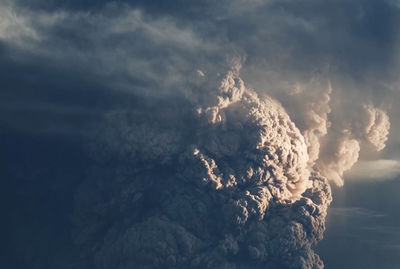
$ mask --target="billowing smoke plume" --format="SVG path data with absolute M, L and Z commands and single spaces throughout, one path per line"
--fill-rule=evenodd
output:
M 304 102 L 300 89 L 291 95 L 303 112 L 295 118 L 301 129 L 299 130 L 279 102 L 269 97 L 261 97 L 253 90 L 246 86 L 239 76 L 240 66 L 234 66 L 221 81 L 217 91 L 211 91 L 204 72 L 196 70 L 195 88 L 200 91 L 191 93 L 191 98 L 177 98 L 172 101 L 159 100 L 147 101 L 128 111 L 117 111 L 108 115 L 107 122 L 93 144 L 92 151 L 99 162 L 82 185 L 76 197 L 74 241 L 80 246 L 89 268 L 323 268 L 323 263 L 312 249 L 323 236 L 327 208 L 332 200 L 327 178 L 339 185 L 343 185 L 343 173 L 357 163 L 361 144 L 367 142 L 379 150 L 383 148 L 389 130 L 389 121 L 385 111 L 366 105 L 360 111 L 364 112 L 362 121 L 346 121 L 343 125 L 329 121 L 332 86 L 328 83 L 321 95 L 312 95 Z M 316 87 L 322 85 L 313 81 L 310 85 Z
M 318 159 L 321 148 L 321 139 L 327 135 L 330 122 L 328 119 L 328 115 L 331 111 L 329 104 L 331 97 L 332 88 L 330 82 L 327 82 L 326 85 L 314 77 L 309 83 L 303 85 L 303 84 L 298 83 L 290 90 L 286 99 L 292 100 L 288 106 L 289 111 L 294 118 L 304 137 L 306 144 L 309 158 L 308 163 L 312 167 Z
M 116 112 L 110 115 L 105 130 L 101 131 L 93 149 L 94 154 L 99 161 L 98 167 L 94 167 L 77 194 L 74 221 L 76 229 L 74 234 L 75 242 L 80 246 L 89 268 L 323 268 L 323 263 L 312 249 L 323 236 L 327 208 L 331 200 L 330 188 L 325 177 L 309 165 L 310 139 L 317 139 L 310 133 L 307 141 L 278 102 L 268 97 L 261 98 L 251 89 L 247 87 L 239 76 L 239 68 L 234 68 L 223 78 L 215 98 L 204 98 L 202 102 L 193 103 L 178 99 L 169 104 L 155 102 L 147 107 L 136 107 L 132 111 Z
M 364 112 L 364 116 L 362 130 L 361 135 L 363 135 L 366 140 L 378 151 L 382 150 L 385 146 L 385 142 L 387 141 L 390 127 L 390 123 L 388 115 L 382 109 L 376 108 L 370 105 L 363 106 Z
M 372 105 L 352 104 L 352 108 L 340 107 L 336 107 L 337 110 L 344 110 L 348 112 L 343 116 L 341 111 L 332 111 L 330 103 L 331 99 L 332 89 L 330 82 L 324 83 L 314 77 L 309 83 L 303 84 L 296 84 L 283 99 L 289 100 L 289 111 L 304 137 L 307 146 L 309 159 L 308 162 L 309 167 L 318 170 L 320 173 L 339 186 L 344 184 L 343 176 L 344 172 L 350 170 L 358 160 L 362 146 L 366 146 L 376 151 L 380 151 L 385 147 L 385 143 L 388 138 L 390 123 L 389 118 L 385 111 Z M 336 114 L 330 118 L 331 113 Z
M 358 161 L 361 144 L 368 143 L 376 151 L 382 150 L 385 146 L 390 126 L 389 118 L 383 110 L 370 106 L 363 106 L 360 113 L 356 115 L 362 118 L 351 125 L 348 125 L 349 129 L 345 129 L 338 133 L 330 136 L 329 144 L 325 145 L 324 151 L 322 157 L 318 160 L 317 165 L 318 169 L 327 177 L 333 181 L 339 186 L 344 185 L 343 177 L 343 173 L 351 169 L 354 164 Z
M 381 109 L 373 107 L 372 105 L 363 105 L 355 109 L 355 115 L 348 115 L 349 119 L 341 119 L 333 124 L 332 132 L 328 134 L 328 138 L 325 142 L 324 146 L 321 150 L 320 156 L 316 163 L 317 169 L 329 179 L 333 181 L 339 186 L 344 185 L 343 173 L 351 169 L 358 160 L 360 151 L 362 145 L 366 144 L 375 151 L 379 151 L 383 149 L 389 133 L 390 123 L 386 112 Z
M 343 186 L 343 173 L 351 168 L 357 161 L 359 157 L 360 146 L 358 140 L 349 138 L 345 135 L 338 140 L 333 142 L 333 145 L 330 145 L 329 152 L 324 154 L 327 155 L 318 161 L 317 166 L 323 174 L 331 180 L 335 182 L 339 186 Z

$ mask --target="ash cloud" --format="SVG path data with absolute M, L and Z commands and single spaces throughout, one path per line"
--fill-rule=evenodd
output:
M 107 126 L 112 135 L 102 131 L 99 138 L 105 146 L 94 149 L 94 156 L 105 156 L 125 160 L 116 166 L 107 167 L 107 159 L 100 159 L 101 166 L 94 167 L 92 175 L 85 180 L 76 198 L 76 210 L 74 216 L 76 230 L 75 239 L 94 268 L 202 268 L 323 268 L 323 263 L 312 249 L 322 237 L 327 209 L 331 199 L 330 188 L 326 178 L 308 166 L 307 144 L 299 130 L 279 103 L 270 97 L 260 98 L 255 91 L 247 87 L 239 76 L 239 68 L 233 68 L 222 80 L 209 105 L 198 103 L 188 106 L 161 108 L 149 115 L 140 115 L 136 110 L 111 114 Z M 168 119 L 174 120 L 175 124 L 159 124 Z
M 88 1 L 69 1 L 61 6 L 52 1 L 9 1 L 0 4 L 0 28 L 1 78 L 6 78 L 1 100 L 2 116 L 0 124 L 29 132 L 59 132 L 82 135 L 94 164 L 88 168 L 88 175 L 76 191 L 73 218 L 73 239 L 80 255 L 78 259 L 84 268 L 323 268 L 323 263 L 313 249 L 323 235 L 327 210 L 332 198 L 328 180 L 343 186 L 345 173 L 353 167 L 366 149 L 384 153 L 390 127 L 389 114 L 396 116 L 396 109 L 389 111 L 387 101 L 379 94 L 397 97 L 397 66 L 391 59 L 396 50 L 395 39 L 399 13 L 392 1 L 353 3 L 346 1 L 299 1 L 203 1 L 199 3 L 133 1 L 99 1 L 94 6 Z M 24 115 L 42 109 L 40 116 L 43 127 L 31 119 L 12 117 L 23 109 Z M 391 176 L 398 171 L 397 162 L 381 165 Z M 72 112 L 81 121 L 65 122 Z M 239 54 L 248 60 L 228 61 Z M 15 72 L 19 72 L 20 84 L 16 85 Z
M 390 127 L 390 123 L 389 118 L 385 111 L 379 108 L 376 108 L 370 105 L 368 106 L 364 106 L 364 114 L 365 116 L 363 120 L 365 122 L 363 127 L 362 133 L 367 141 L 373 146 L 376 151 L 381 151 L 386 147 L 385 142 L 387 141 Z
M 343 176 L 344 172 L 350 170 L 359 158 L 361 149 L 372 150 L 376 152 L 380 151 L 385 148 L 385 143 L 388 138 L 390 123 L 387 113 L 382 109 L 369 105 L 356 104 L 351 110 L 355 113 L 344 118 L 333 118 L 331 132 L 325 142 L 321 152 L 321 158 L 317 160 L 316 165 L 323 174 L 340 186 L 343 186 L 344 182 Z
M 329 82 L 323 87 L 321 82 L 313 80 L 303 87 L 298 85 L 289 94 L 296 111 L 305 111 L 296 117 L 300 130 L 281 104 L 269 96 L 261 96 L 245 84 L 240 75 L 241 64 L 238 60 L 224 77 L 220 78 L 219 86 L 201 70 L 196 70 L 190 79 L 195 90 L 186 98 L 179 98 L 166 107 L 164 101 L 110 113 L 106 116 L 106 123 L 92 143 L 91 152 L 98 162 L 77 193 L 74 217 L 75 229 L 74 238 L 89 265 L 96 268 L 204 268 L 324 268 L 323 263 L 313 249 L 323 235 L 327 210 L 332 198 L 328 180 L 343 186 L 343 174 L 358 161 L 361 143 L 368 142 L 379 150 L 388 133 L 389 119 L 382 109 L 360 105 L 366 120 L 341 122 L 334 118 L 329 119 L 332 88 Z M 323 93 L 319 96 L 301 94 L 306 86 Z
M 385 148 L 385 143 L 388 138 L 390 127 L 390 120 L 386 110 L 376 107 L 371 104 L 364 104 L 361 102 L 348 104 L 342 101 L 342 97 L 334 95 L 335 90 L 332 87 L 331 82 L 322 75 L 315 76 L 309 81 L 305 83 L 296 83 L 291 85 L 287 85 L 284 91 L 278 95 L 278 98 L 284 101 L 285 106 L 303 135 L 307 146 L 308 158 L 308 166 L 319 171 L 330 180 L 339 186 L 343 186 L 344 182 L 344 172 L 349 171 L 358 160 L 362 149 L 369 151 L 378 152 Z

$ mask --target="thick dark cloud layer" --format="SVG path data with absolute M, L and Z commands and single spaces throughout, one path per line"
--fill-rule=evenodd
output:
M 400 98 L 398 77 L 400 6 L 397 1 L 251 1 L 245 0 L 223 1 L 76 1 L 8 0 L 0 3 L 0 128 L 5 147 L 1 156 L 5 180 L 4 204 L 14 204 L 6 211 L 11 223 L 6 225 L 9 258 L 1 257 L 7 267 L 61 268 L 193 267 L 282 268 L 321 268 L 323 264 L 313 250 L 323 233 L 326 208 L 330 201 L 330 189 L 324 177 L 343 185 L 347 170 L 360 158 L 366 163 L 380 164 L 382 178 L 393 178 L 397 174 L 400 125 L 394 119 L 400 116 L 400 111 L 394 101 Z M 354 170 L 351 178 L 361 178 L 363 174 Z M 242 63 L 241 78 L 238 74 L 237 63 Z

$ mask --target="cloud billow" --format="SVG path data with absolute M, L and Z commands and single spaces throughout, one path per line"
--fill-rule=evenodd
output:
M 222 80 L 214 102 L 207 106 L 194 106 L 188 111 L 170 107 L 163 113 L 164 107 L 141 117 L 132 110 L 128 121 L 117 113 L 109 117 L 109 132 L 120 135 L 129 142 L 121 144 L 112 136 L 101 137 L 108 132 L 102 132 L 99 138 L 105 146 L 94 148 L 96 156 L 105 156 L 126 159 L 118 165 L 107 168 L 107 159 L 99 160 L 101 164 L 93 169 L 93 173 L 82 185 L 76 197 L 76 207 L 74 218 L 76 227 L 75 240 L 83 249 L 96 268 L 129 268 L 133 266 L 140 268 L 279 268 L 323 268 L 323 263 L 312 249 L 322 237 L 327 208 L 331 200 L 330 187 L 325 177 L 308 167 L 307 147 L 303 137 L 280 104 L 271 98 L 259 98 L 255 92 L 246 86 L 239 76 L 238 69 L 233 68 Z M 162 126 L 153 123 L 164 117 L 166 112 L 174 124 Z M 172 118 L 188 114 L 192 116 L 176 120 Z M 142 117 L 154 119 L 140 124 Z
M 94 164 L 87 168 L 87 176 L 76 191 L 72 219 L 73 241 L 88 268 L 323 268 L 323 263 L 313 249 L 323 235 L 327 210 L 332 198 L 329 181 L 343 186 L 345 174 L 360 158 L 363 148 L 381 152 L 385 148 L 391 126 L 387 104 L 371 89 L 378 84 L 365 85 L 377 78 L 392 80 L 394 65 L 390 58 L 396 48 L 390 45 L 397 30 L 387 26 L 398 19 L 393 3 L 371 1 L 364 5 L 345 1 L 329 1 L 323 4 L 316 1 L 236 1 L 173 2 L 155 4 L 139 1 L 103 2 L 93 5 L 88 1 L 70 1 L 61 7 L 50 1 L 19 1 L 0 3 L 0 41 L 2 57 L 20 73 L 21 85 L 29 101 L 21 102 L 14 90 L 15 80 L 10 74 L 2 74 L 7 80 L 5 99 L 0 101 L 5 112 L 44 110 L 45 129 L 14 117 L 1 118 L 0 123 L 30 132 L 72 132 L 71 127 L 77 125 Z M 388 15 L 376 27 L 368 28 L 376 16 L 375 5 Z M 63 118 L 52 116 L 72 112 L 80 124 L 66 125 Z M 380 163 L 383 169 L 391 168 L 390 176 L 398 172 L 398 163 L 389 161 Z M 366 80 L 352 89 L 351 80 Z

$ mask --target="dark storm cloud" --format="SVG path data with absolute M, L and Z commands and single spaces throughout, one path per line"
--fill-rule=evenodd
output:
M 2 110 L 5 111 L 2 122 L 9 127 L 14 125 L 21 129 L 36 129 L 29 122 L 23 121 L 19 115 L 30 111 L 31 117 L 50 125 L 58 121 L 62 124 L 66 120 L 55 115 L 73 110 L 77 117 L 98 116 L 111 107 L 133 102 L 141 96 L 152 96 L 184 91 L 187 76 L 206 63 L 209 57 L 224 63 L 225 55 L 214 45 L 213 41 L 204 40 L 196 35 L 191 29 L 178 27 L 173 20 L 166 18 L 151 18 L 140 11 L 126 6 L 109 5 L 92 14 L 81 11 L 61 10 L 53 12 L 28 9 L 24 6 L 19 7 L 5 2 L 2 6 L 2 20 L 1 39 L 3 72 L 1 76 L 2 84 Z M 25 96 L 22 100 L 16 96 Z M 85 121 L 91 122 L 91 117 Z M 38 129 L 42 129 L 39 122 Z M 51 114 L 52 118 L 46 119 Z
M 60 66 L 56 68 L 42 59 L 25 59 L 23 63 L 13 61 L 10 57 L 3 55 L 0 65 L 1 72 L 0 77 L 2 88 L 0 94 L 1 123 L 3 131 L 14 129 L 31 132 L 53 131 L 57 132 L 78 133 L 78 128 L 83 126 L 100 115 L 103 110 L 114 106 L 116 102 L 121 103 L 124 99 L 107 90 L 101 83 L 90 77 L 70 68 Z
M 81 1 L 67 1 L 61 5 L 47 1 L 22 1 L 18 2 L 17 8 L 36 7 L 36 12 L 65 11 L 73 13 L 90 11 L 92 15 L 102 13 L 109 14 L 117 11 L 119 7 L 125 7 L 129 9 L 140 9 L 150 17 L 163 17 L 172 19 L 177 22 L 180 26 L 189 25 L 209 39 L 222 35 L 227 41 L 237 44 L 254 58 L 261 55 L 269 59 L 272 50 L 282 46 L 284 50 L 294 56 L 291 64 L 315 63 L 326 64 L 326 60 L 333 64 L 337 64 L 339 68 L 349 68 L 343 72 L 351 71 L 352 75 L 358 71 L 362 72 L 365 68 L 357 69 L 352 67 L 374 64 L 383 67 L 390 63 L 395 48 L 397 29 L 396 25 L 399 21 L 399 11 L 394 1 L 364 1 L 360 2 L 348 1 L 289 1 L 237 1 L 209 1 L 167 1 L 150 1 L 95 1 L 96 3 Z M 81 25 L 78 29 L 74 28 L 73 34 L 78 36 L 76 30 L 86 28 Z M 85 37 L 78 37 L 83 41 Z M 71 35 L 71 40 L 76 39 Z
M 23 62 L 32 56 L 52 66 L 60 65 L 80 72 L 90 76 L 97 75 L 96 79 L 103 79 L 102 83 L 117 84 L 127 81 L 131 88 L 140 87 L 147 90 L 155 87 L 154 83 L 162 81 L 164 88 L 170 86 L 164 83 L 171 81 L 173 76 L 179 76 L 187 69 L 192 70 L 201 59 L 195 60 L 195 55 L 200 56 L 208 51 L 211 55 L 214 48 L 212 43 L 207 40 L 200 39 L 191 29 L 178 27 L 175 22 L 167 18 L 151 19 L 140 11 L 123 6 L 107 6 L 99 12 L 92 14 L 79 11 L 75 12 L 63 11 L 52 13 L 39 11 L 35 12 L 26 9 L 16 10 L 16 15 L 6 19 L 3 34 L 4 43 L 12 47 L 18 46 L 23 52 L 10 50 L 11 57 Z M 8 8 L 10 12 L 13 8 Z
M 376 95 L 372 89 L 378 85 L 384 91 L 382 80 L 393 79 L 396 75 L 395 69 L 398 31 L 396 26 L 399 22 L 399 8 L 392 1 L 327 1 L 323 3 L 316 1 L 238 1 L 191 1 L 183 3 L 179 1 L 158 2 L 124 1 L 111 2 L 71 1 L 58 5 L 51 1 L 17 2 L 13 9 L 22 17 L 27 17 L 28 26 L 45 39 L 33 45 L 33 50 L 54 52 L 59 62 L 74 63 L 74 67 L 85 65 L 84 69 L 102 69 L 102 76 L 111 75 L 113 80 L 128 82 L 131 88 L 141 83 L 153 83 L 158 80 L 165 82 L 169 76 L 178 76 L 188 70 L 192 70 L 207 63 L 220 64 L 235 51 L 246 55 L 247 61 L 242 75 L 260 89 L 262 85 L 270 85 L 266 90 L 272 91 L 277 80 L 305 80 L 317 72 L 329 69 L 329 77 L 338 79 L 334 84 L 337 88 L 348 88 L 348 83 L 342 84 L 343 80 L 365 80 L 364 84 L 373 83 L 373 86 L 357 85 L 351 88 L 363 88 L 362 92 Z M 145 85 L 141 91 L 148 91 L 149 86 Z M 25 28 L 25 35 L 30 33 Z M 153 30 L 159 31 L 158 36 Z

